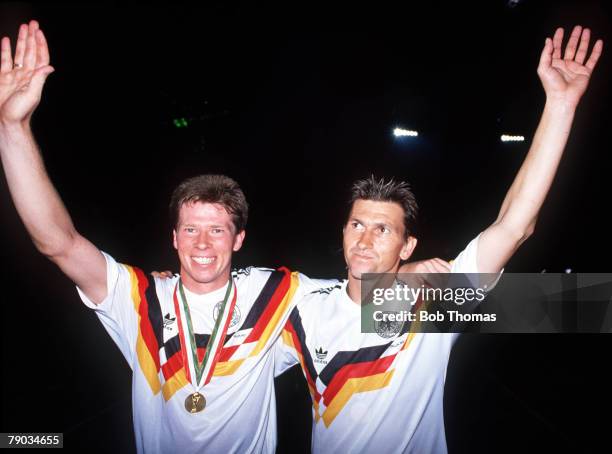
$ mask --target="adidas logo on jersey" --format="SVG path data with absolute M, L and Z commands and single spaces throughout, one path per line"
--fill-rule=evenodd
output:
M 171 317 L 170 313 L 167 313 L 164 317 L 163 321 L 163 325 L 165 329 L 171 330 L 172 328 L 171 324 L 172 325 L 176 320 L 176 317 Z
M 319 348 L 315 350 L 316 357 L 321 360 L 326 358 L 328 351 L 324 351 L 322 347 L 319 347 Z
M 318 364 L 327 365 L 328 361 L 327 362 L 326 358 L 328 354 L 328 351 L 323 349 L 323 347 L 318 347 L 320 348 L 315 349 L 315 354 L 316 358 L 313 359 L 313 362 Z

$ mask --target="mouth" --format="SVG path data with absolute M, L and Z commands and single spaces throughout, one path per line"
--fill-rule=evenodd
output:
M 200 265 L 207 265 L 212 263 L 216 261 L 216 257 L 206 257 L 192 256 L 191 259 L 195 262 Z
M 374 258 L 374 257 L 369 255 L 365 255 L 358 253 L 353 253 L 353 257 L 359 260 L 365 260 L 363 261 L 375 259 Z

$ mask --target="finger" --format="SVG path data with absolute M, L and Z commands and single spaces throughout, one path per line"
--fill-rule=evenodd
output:
M 603 48 L 603 41 L 601 40 L 597 40 L 591 52 L 591 54 L 585 65 L 590 70 L 592 71 L 595 67 L 600 56 L 601 56 Z
M 581 26 L 578 25 L 574 27 L 567 44 L 564 56 L 564 60 L 573 60 L 575 56 L 577 47 L 578 46 L 578 42 L 580 38 L 582 30 Z
M 1 42 L 0 59 L 0 73 L 4 73 L 9 72 L 13 69 L 13 65 L 11 51 L 10 39 L 7 37 L 3 37 Z
M 579 47 L 575 57 L 575 61 L 580 64 L 583 64 L 586 57 L 589 45 L 590 35 L 590 31 L 587 27 L 582 32 L 582 34 Z
M 36 21 L 31 21 L 28 28 L 28 33 L 27 35 L 25 53 L 23 63 L 24 69 L 29 71 L 35 69 L 36 65 L 36 32 L 38 28 Z
M 433 260 L 429 260 L 424 264 L 425 266 L 427 275 L 428 274 L 434 274 L 437 272 L 435 267 L 434 264 Z
M 37 30 L 36 35 L 37 55 L 37 59 L 36 63 L 37 67 L 45 66 L 50 63 L 50 57 L 47 42 L 42 30 Z
M 560 59 L 561 57 L 561 50 L 564 31 L 563 28 L 558 28 L 555 32 L 552 42 L 553 46 L 553 53 L 552 58 L 555 59 Z
M 538 69 L 544 69 L 550 67 L 552 62 L 553 48 L 552 40 L 548 36 L 545 40 L 545 45 L 543 49 L 541 54 Z
M 23 66 L 24 57 L 28 32 L 28 25 L 22 24 L 19 29 L 18 38 L 17 38 L 15 54 L 14 62 L 16 66 Z
M 434 269 L 433 273 L 434 272 L 437 274 L 445 274 L 449 271 L 448 270 L 444 268 L 445 267 L 439 264 L 440 263 L 435 262 L 433 265 Z
M 451 270 L 451 264 L 448 262 L 439 258 L 435 258 L 436 262 L 437 263 L 439 268 L 443 271 L 440 272 L 450 272 Z

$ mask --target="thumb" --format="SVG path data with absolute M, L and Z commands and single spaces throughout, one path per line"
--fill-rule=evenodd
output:
M 39 95 L 42 91 L 45 82 L 47 78 L 54 70 L 53 66 L 47 65 L 35 70 L 29 85 L 29 90 Z
M 550 38 L 546 38 L 544 47 L 541 54 L 538 69 L 541 70 L 548 68 L 551 65 L 553 48 L 552 41 Z

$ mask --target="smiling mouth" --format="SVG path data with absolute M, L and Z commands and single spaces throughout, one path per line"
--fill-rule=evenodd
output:
M 213 263 L 216 259 L 216 257 L 198 257 L 192 256 L 191 259 L 200 265 L 207 265 Z

